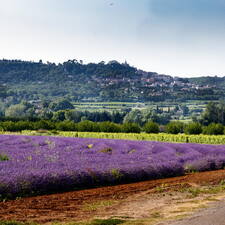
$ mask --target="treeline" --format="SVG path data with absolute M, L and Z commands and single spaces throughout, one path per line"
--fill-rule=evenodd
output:
M 142 126 L 140 126 L 136 123 L 132 123 L 126 122 L 128 123 L 119 124 L 111 122 L 102 122 L 82 121 L 78 123 L 75 123 L 71 121 L 67 121 L 55 122 L 47 120 L 42 120 L 38 121 L 4 121 L 0 122 L 0 130 L 5 131 L 16 132 L 26 130 L 46 130 L 57 131 L 67 131 L 90 132 L 94 132 L 117 133 L 139 133 L 143 132 L 150 133 L 156 133 L 163 132 L 171 134 L 177 134 L 182 133 L 199 135 L 197 134 L 220 135 L 225 134 L 225 127 L 221 124 L 212 123 L 207 126 L 202 126 L 200 123 L 194 122 L 187 124 L 177 121 L 171 122 L 164 126 L 160 126 L 160 125 L 152 121 L 146 123 Z

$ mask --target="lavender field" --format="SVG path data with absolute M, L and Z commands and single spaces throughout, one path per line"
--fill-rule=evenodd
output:
M 212 170 L 224 168 L 225 164 L 225 145 L 182 144 L 143 141 L 79 138 L 53 137 L 41 136 L 22 136 L 0 135 L 0 192 L 1 198 L 10 198 L 20 196 L 35 195 L 47 193 L 59 192 L 84 188 L 121 183 L 169 177 L 182 175 L 187 172 L 198 171 Z

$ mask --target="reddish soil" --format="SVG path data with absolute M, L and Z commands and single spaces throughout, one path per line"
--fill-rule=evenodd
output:
M 40 196 L 34 197 L 24 198 L 16 200 L 4 202 L 0 202 L 0 220 L 34 221 L 40 223 L 46 223 L 56 221 L 78 221 L 94 217 L 94 212 L 85 210 L 83 205 L 105 200 L 118 200 L 125 199 L 129 196 L 145 191 L 155 191 L 155 187 L 165 184 L 172 188 L 179 188 L 180 185 L 196 185 L 218 184 L 220 181 L 225 179 L 225 170 L 217 170 L 219 171 L 214 171 L 190 174 L 185 176 L 172 178 L 148 181 L 121 185 L 98 188 L 64 193 Z

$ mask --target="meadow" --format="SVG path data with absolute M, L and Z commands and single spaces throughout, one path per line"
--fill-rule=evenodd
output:
M 120 140 L 110 139 L 84 138 L 55 137 L 47 136 L 5 135 L 0 135 L 0 189 L 1 199 L 14 198 L 24 196 L 36 195 L 60 192 L 100 186 L 111 185 L 134 182 L 145 180 L 179 176 L 192 172 L 201 171 L 222 169 L 225 165 L 225 145 L 213 145 L 186 143 L 173 143 L 146 141 Z

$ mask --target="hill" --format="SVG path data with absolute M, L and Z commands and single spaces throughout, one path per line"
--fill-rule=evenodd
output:
M 126 63 L 120 63 L 116 61 L 84 64 L 82 61 L 70 60 L 61 64 L 38 62 L 32 62 L 16 60 L 0 60 L 0 98 L 9 104 L 16 104 L 22 101 L 28 101 L 51 100 L 64 97 L 74 101 L 127 101 L 131 102 L 144 101 L 174 101 L 197 100 L 217 100 L 225 97 L 225 77 L 221 78 L 217 77 L 204 77 L 187 79 L 159 74 L 155 72 L 146 72 L 133 67 Z

